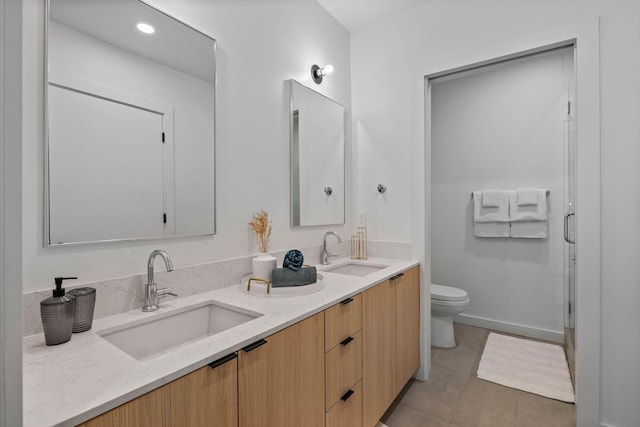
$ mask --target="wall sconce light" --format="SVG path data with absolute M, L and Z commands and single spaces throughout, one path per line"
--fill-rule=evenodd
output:
M 314 83 L 318 84 L 322 83 L 323 77 L 329 75 L 333 74 L 334 68 L 331 64 L 327 64 L 327 65 L 321 68 L 317 65 L 313 65 L 311 68 L 311 73 Z

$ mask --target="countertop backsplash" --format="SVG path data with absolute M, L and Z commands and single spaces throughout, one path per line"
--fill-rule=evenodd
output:
M 249 256 L 203 264 L 178 268 L 170 273 L 164 272 L 164 267 L 158 263 L 158 269 L 155 274 L 156 283 L 161 287 L 170 287 L 180 298 L 238 284 L 244 276 L 251 273 L 251 260 L 255 255 Z M 144 288 L 147 278 L 146 272 L 140 275 L 109 279 L 66 287 L 68 291 L 80 287 L 94 287 L 97 292 L 94 319 L 97 319 L 141 308 L 144 302 Z M 44 290 L 23 295 L 23 337 L 43 332 L 39 303 L 51 295 L 51 290 Z M 403 242 L 370 241 L 368 245 L 369 256 L 374 257 L 405 259 L 411 258 L 411 244 Z M 298 248 L 305 254 L 305 264 L 319 264 L 322 245 Z M 350 242 L 344 238 L 342 244 L 334 243 L 328 244 L 329 251 L 342 257 L 349 256 Z M 277 259 L 280 267 L 287 250 L 271 252 Z

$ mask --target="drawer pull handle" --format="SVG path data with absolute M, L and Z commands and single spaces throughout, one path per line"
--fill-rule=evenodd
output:
M 389 280 L 393 281 L 396 280 L 404 275 L 404 273 L 400 273 L 390 278 Z
M 354 299 L 352 298 L 348 298 L 340 302 L 340 304 L 345 305 L 350 303 L 354 301 Z
M 354 340 L 354 338 L 350 336 L 350 337 L 347 338 L 340 342 L 341 345 L 345 346 L 350 343 L 350 342 Z
M 249 352 L 267 343 L 267 341 L 263 339 L 260 340 L 249 345 L 243 348 L 242 350 L 248 353 Z
M 207 365 L 213 369 L 224 364 L 225 363 L 234 359 L 238 357 L 236 353 L 232 353 L 228 355 L 214 361 Z
M 354 392 L 354 391 L 350 389 L 350 390 L 347 391 L 341 398 L 342 401 L 346 401 L 351 397 Z

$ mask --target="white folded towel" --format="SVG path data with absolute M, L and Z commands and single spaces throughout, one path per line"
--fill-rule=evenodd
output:
M 506 192 L 502 191 L 502 198 L 498 197 L 499 202 L 497 207 L 484 207 L 482 201 L 483 191 L 473 191 L 474 211 L 474 222 L 489 223 L 487 222 L 508 223 L 509 221 L 509 199 Z
M 473 230 L 474 236 L 479 237 L 490 237 L 494 238 L 498 237 L 502 238 L 506 238 L 510 237 L 510 223 L 506 222 L 488 222 L 490 223 L 475 222 Z
M 517 202 L 519 206 L 534 205 L 538 204 L 538 188 L 517 188 Z
M 509 216 L 511 222 L 526 221 L 547 221 L 548 217 L 548 208 L 546 190 L 542 189 L 537 189 L 537 205 L 519 205 L 518 202 L 517 191 L 511 191 L 509 194 Z
M 500 190 L 483 190 L 482 193 L 482 207 L 499 207 L 505 196 L 504 191 Z
M 511 223 L 511 228 L 510 232 L 512 238 L 548 238 L 548 221 L 519 221 Z

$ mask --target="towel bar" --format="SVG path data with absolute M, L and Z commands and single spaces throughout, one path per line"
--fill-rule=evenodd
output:
M 547 190 L 546 192 L 546 196 L 549 196 L 550 194 L 550 190 Z M 474 195 L 473 197 L 474 192 L 471 192 L 471 199 L 473 199 Z

